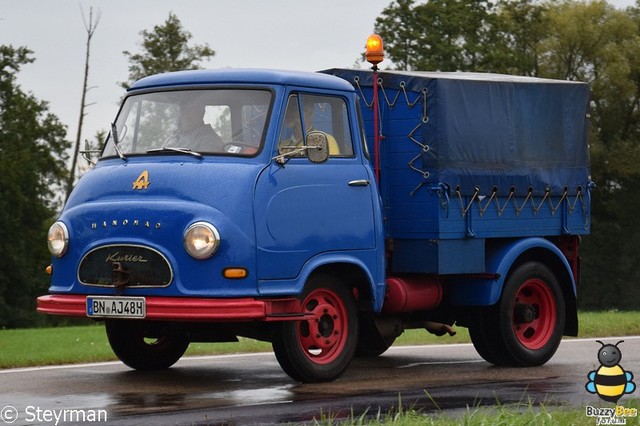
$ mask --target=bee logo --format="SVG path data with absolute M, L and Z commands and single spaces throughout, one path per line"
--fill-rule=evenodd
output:
M 586 385 L 586 389 L 589 393 L 596 394 L 604 401 L 616 403 L 623 395 L 631 393 L 635 390 L 636 386 L 633 380 L 633 373 L 624 370 L 619 364 L 622 358 L 622 354 L 618 345 L 624 341 L 620 341 L 614 345 L 610 344 L 605 344 L 597 339 L 597 342 L 603 346 L 598 350 L 598 359 L 601 365 L 598 369 L 588 373 L 588 381 Z

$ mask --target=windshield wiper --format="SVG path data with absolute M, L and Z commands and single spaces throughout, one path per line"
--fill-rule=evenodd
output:
M 119 145 L 119 142 L 117 133 L 117 129 L 115 123 L 111 123 L 111 135 L 113 139 L 114 148 L 117 154 L 122 160 L 126 160 L 126 158 L 124 154 Z
M 200 152 L 192 151 L 191 149 L 179 147 L 163 146 L 164 147 L 149 149 L 145 152 L 149 153 L 158 152 L 162 152 L 167 151 L 180 153 L 185 154 L 192 155 L 198 158 L 202 158 L 202 154 L 198 153 Z

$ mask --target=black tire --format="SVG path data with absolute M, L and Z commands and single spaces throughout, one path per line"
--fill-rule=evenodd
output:
M 313 314 L 313 319 L 301 321 L 285 321 L 277 325 L 273 343 L 273 350 L 282 369 L 294 380 L 306 383 L 325 382 L 335 380 L 343 373 L 353 358 L 358 340 L 358 318 L 357 307 L 353 296 L 340 280 L 333 275 L 313 275 L 307 283 L 304 291 L 300 298 L 302 312 Z
M 372 358 L 380 356 L 389 349 L 396 340 L 396 336 L 390 336 L 386 337 L 381 334 L 376 324 L 373 314 L 369 313 L 363 313 L 359 319 L 358 343 L 355 356 L 362 358 Z
M 495 313 L 496 307 L 493 306 L 479 309 L 474 314 L 472 323 L 469 326 L 469 335 L 476 350 L 480 356 L 488 362 L 495 365 L 508 365 L 513 363 L 512 359 L 509 355 L 502 339 L 499 333 L 498 315 Z
M 122 362 L 133 369 L 149 371 L 167 369 L 178 361 L 185 352 L 190 343 L 187 335 L 183 333 L 160 333 L 153 331 L 143 321 L 120 320 L 107 320 L 105 324 L 108 340 L 113 351 Z
M 381 341 L 377 341 L 372 344 L 370 340 L 360 339 L 358 344 L 355 357 L 366 358 L 374 358 L 379 356 L 386 352 L 393 344 L 397 338 L 384 338 L 380 337 Z
M 563 335 L 566 316 L 564 298 L 557 279 L 551 270 L 540 262 L 530 261 L 516 267 L 507 278 L 498 304 L 481 310 L 469 327 L 470 336 L 477 351 L 487 361 L 496 365 L 508 365 L 525 367 L 542 365 L 548 361 L 556 351 Z

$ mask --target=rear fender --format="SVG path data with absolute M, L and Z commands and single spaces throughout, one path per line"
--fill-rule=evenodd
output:
M 517 261 L 528 253 L 532 253 L 533 257 L 546 263 L 552 258 L 553 264 L 549 266 L 557 275 L 566 297 L 573 296 L 574 302 L 576 297 L 576 285 L 571 268 L 567 260 L 560 250 L 551 242 L 542 238 L 528 238 L 508 241 L 500 244 L 488 246 L 486 256 L 486 273 L 494 274 L 494 278 L 477 278 L 459 277 L 451 280 L 451 291 L 449 295 L 449 299 L 452 305 L 463 306 L 488 306 L 497 303 L 501 295 L 503 286 L 510 270 Z M 572 303 L 567 299 L 568 304 Z

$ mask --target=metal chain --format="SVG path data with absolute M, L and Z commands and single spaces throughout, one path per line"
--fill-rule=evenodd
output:
M 495 197 L 497 192 L 497 188 L 495 186 L 492 191 L 489 199 L 486 203 L 484 209 L 482 206 L 482 199 L 478 198 L 478 200 L 480 216 L 484 216 L 484 214 L 487 208 L 488 208 L 492 201 Z
M 409 98 L 408 92 L 406 88 L 406 84 L 403 80 L 399 83 L 400 89 L 391 101 L 384 87 L 382 78 L 377 78 L 376 83 L 380 88 L 386 103 L 392 109 L 396 104 L 400 95 L 401 90 L 407 103 L 408 108 L 413 108 L 422 98 L 424 101 L 423 120 L 426 115 L 426 98 L 428 90 L 424 87 L 419 95 L 412 101 Z M 364 95 L 362 88 L 359 84 L 360 80 L 359 76 L 354 76 L 354 83 L 357 88 L 364 103 L 370 110 L 373 106 L 373 99 L 370 103 Z
M 371 103 L 367 102 L 366 98 L 359 83 L 359 76 L 355 76 L 354 78 L 354 82 L 360 94 L 360 96 L 362 100 L 369 109 L 371 109 L 373 105 L 373 100 Z
M 500 198 L 497 194 L 498 189 L 494 187 L 490 195 L 485 202 L 486 196 L 479 196 L 479 187 L 475 187 L 474 192 L 469 203 L 465 206 L 461 192 L 459 188 L 456 189 L 456 194 L 460 204 L 461 214 L 464 218 L 476 199 L 477 200 L 480 216 L 484 216 L 491 203 L 495 201 L 497 215 L 501 217 L 512 200 L 514 209 L 518 217 L 531 200 L 531 205 L 532 211 L 536 216 L 547 201 L 552 215 L 556 214 L 566 199 L 569 214 L 573 214 L 579 202 L 585 217 L 585 226 L 587 226 L 589 221 L 587 209 L 587 204 L 584 200 L 583 191 L 579 186 L 575 199 L 571 203 L 569 200 L 568 189 L 565 188 L 559 200 L 555 204 L 551 197 L 551 192 L 549 188 L 545 188 L 545 194 L 538 203 L 533 195 L 533 189 L 530 188 L 523 202 L 520 205 L 515 198 L 515 188 L 511 187 L 508 197 L 502 204 Z
M 499 198 L 496 198 L 496 203 L 498 216 L 501 217 L 509 203 L 509 202 L 513 197 L 515 193 L 515 186 L 510 189 L 509 195 L 507 199 L 502 206 L 500 205 Z
M 382 83 L 384 83 L 383 82 L 382 78 L 378 78 L 377 83 L 389 108 L 393 108 L 395 105 L 399 97 L 401 91 L 397 91 L 395 96 L 393 100 L 391 102 L 389 99 L 386 93 L 386 91 Z M 409 108 L 413 107 L 409 103 L 408 98 L 407 99 L 407 103 L 409 104 Z M 401 82 L 401 87 L 403 87 L 405 82 Z M 405 98 L 406 96 L 406 91 L 405 93 Z
M 549 195 L 551 191 L 550 192 L 550 188 L 545 188 L 545 193 L 543 198 L 537 207 L 535 204 L 535 200 L 532 199 L 533 209 L 534 215 L 537 215 L 540 209 Z
M 582 189 L 580 188 L 578 188 L 576 196 L 573 203 L 571 204 L 569 208 L 569 212 L 572 213 L 575 209 L 576 204 L 579 200 L 584 209 L 584 207 L 582 197 Z
M 465 217 L 467 213 L 473 204 L 474 201 L 478 195 L 480 190 L 477 186 L 475 189 L 473 196 L 472 195 L 471 199 L 466 207 L 463 207 L 463 202 L 461 193 L 459 188 L 456 188 L 456 194 L 458 197 L 460 204 L 462 217 Z
M 554 215 L 562 204 L 562 203 L 567 197 L 568 193 L 568 189 L 565 187 L 564 191 L 561 198 L 555 206 L 554 207 L 553 201 L 549 197 L 549 202 L 552 214 L 553 215 Z
M 527 203 L 528 201 L 532 196 L 533 189 L 531 188 L 530 187 L 527 196 L 521 206 L 518 206 L 517 201 L 514 199 L 513 201 L 515 210 L 517 215 L 519 216 L 522 211 Z

